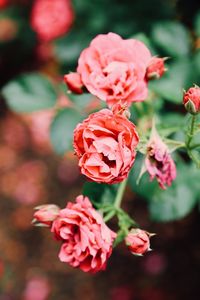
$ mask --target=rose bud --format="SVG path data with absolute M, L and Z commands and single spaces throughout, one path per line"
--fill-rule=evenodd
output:
M 152 58 L 147 68 L 146 75 L 147 80 L 155 79 L 159 79 L 164 73 L 167 69 L 165 67 L 164 62 L 166 59 L 167 58 L 152 57 Z
M 117 103 L 112 106 L 112 110 L 113 114 L 121 115 L 129 119 L 131 115 L 130 111 L 127 105 L 125 104 L 123 104 L 119 102 L 120 103 Z
M 63 241 L 60 251 L 59 256 L 60 261 L 67 263 L 74 268 L 78 268 L 85 272 L 95 273 L 105 269 L 107 261 L 112 252 L 113 242 L 116 237 L 116 233 L 111 230 L 105 223 L 100 213 L 94 209 L 89 199 L 81 195 L 76 198 L 76 203 L 68 202 L 66 208 L 60 210 L 59 215 L 53 223 L 51 230 L 54 234 L 57 240 Z
M 80 74 L 73 72 L 71 73 L 70 73 L 66 75 L 64 75 L 64 80 L 70 91 L 71 91 L 77 94 L 81 94 L 83 93 L 82 86 L 83 88 L 83 83 L 82 83 Z
M 112 184 L 121 182 L 127 177 L 130 170 L 134 163 L 136 154 L 136 148 L 139 138 L 134 124 L 125 117 L 119 114 L 114 114 L 110 109 L 104 109 L 90 115 L 81 123 L 77 125 L 74 131 L 74 140 L 73 144 L 75 152 L 79 159 L 79 166 L 82 174 L 86 176 L 95 182 Z
M 159 185 L 162 189 L 166 189 L 166 185 L 170 186 L 172 182 L 176 177 L 176 167 L 174 162 L 172 158 L 171 157 L 170 152 L 167 146 L 162 140 L 155 128 L 153 127 L 150 139 L 147 146 L 147 151 L 145 159 L 145 168 L 149 174 L 150 176 L 150 180 L 152 180 L 156 178 L 159 184 Z
M 131 229 L 131 230 L 128 234 L 125 239 L 125 242 L 132 254 L 138 255 L 142 255 L 148 251 L 150 251 L 150 237 L 154 235 L 147 232 L 138 228 L 136 229 Z
M 196 114 L 200 112 L 200 88 L 197 86 L 187 89 L 189 90 L 185 92 L 183 96 L 183 103 L 187 111 L 192 114 Z
M 38 206 L 34 209 L 36 209 L 36 211 L 34 214 L 34 218 L 32 222 L 34 224 L 37 226 L 46 226 L 50 227 L 52 224 L 52 223 L 57 217 L 59 213 L 60 209 L 57 205 L 51 204 L 47 204 L 45 205 Z

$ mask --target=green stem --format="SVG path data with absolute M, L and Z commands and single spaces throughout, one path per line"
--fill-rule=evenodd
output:
M 195 144 L 190 146 L 190 150 L 197 148 L 199 148 L 200 146 L 200 144 Z
M 194 133 L 194 129 L 195 125 L 196 115 L 194 115 L 193 114 L 191 123 L 190 132 L 188 134 L 188 139 L 186 145 L 186 146 L 189 150 L 190 147 L 190 144 L 192 140 Z
M 114 207 L 116 208 L 120 208 L 121 203 L 123 196 L 126 186 L 127 182 L 127 179 L 124 180 L 124 181 L 120 183 L 116 197 L 114 203 Z

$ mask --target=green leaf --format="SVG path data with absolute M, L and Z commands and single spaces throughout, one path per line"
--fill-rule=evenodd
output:
M 171 21 L 166 21 L 164 22 L 155 24 L 152 31 L 152 36 L 153 40 L 156 44 L 158 46 L 163 50 L 166 55 L 174 57 L 181 57 L 189 54 L 190 48 L 190 37 L 188 32 L 184 26 L 180 23 Z
M 92 202 L 95 206 L 100 207 L 104 205 L 112 205 L 114 202 L 116 196 L 116 192 L 118 187 L 118 185 L 114 185 L 102 184 L 94 182 L 86 182 L 83 187 L 83 195 L 88 196 Z
M 152 195 L 152 199 L 149 206 L 150 210 L 151 218 L 156 221 L 163 222 L 171 221 L 179 219 L 185 217 L 193 208 L 196 203 L 200 190 L 199 182 L 200 180 L 200 172 L 192 165 L 185 165 L 178 166 L 177 171 L 177 179 L 173 182 L 172 186 L 167 188 L 167 190 L 158 189 L 154 195 Z
M 88 38 L 83 32 L 76 30 L 72 30 L 68 35 L 56 40 L 55 43 L 55 49 L 54 47 L 55 54 L 58 60 L 62 63 L 64 63 L 68 65 L 76 64 L 81 51 L 89 44 Z M 66 70 L 67 71 L 66 73 L 71 70 Z
M 115 247 L 120 243 L 123 241 L 126 236 L 126 234 L 123 230 L 119 230 L 117 233 L 117 236 L 115 240 L 114 241 L 113 246 Z
M 150 201 L 152 196 L 155 192 L 156 189 L 159 189 L 158 185 L 156 181 L 151 182 L 149 178 L 149 175 L 146 173 L 142 176 L 139 182 L 139 184 L 136 183 L 140 173 L 143 162 L 143 156 L 141 155 L 137 155 L 137 157 L 133 167 L 131 170 L 129 177 L 129 184 L 133 192 L 146 199 L 146 200 Z
M 5 98 L 8 105 L 11 109 L 17 112 L 30 112 L 37 111 L 50 108 L 54 106 L 57 98 L 56 92 L 50 81 L 44 76 L 36 73 L 26 74 L 20 76 L 3 87 L 2 93 Z
M 71 93 L 69 94 L 68 95 L 68 96 L 72 102 L 76 105 L 76 107 L 82 110 L 83 109 L 89 104 L 94 97 L 94 96 L 89 93 L 84 93 L 80 95 L 76 95 L 76 94 Z
M 182 148 L 186 146 L 185 145 L 182 141 L 178 141 L 170 139 L 163 139 L 164 142 L 167 146 L 170 152 L 171 153 L 178 149 L 178 148 Z
M 198 82 L 194 82 L 200 85 L 200 79 L 199 81 L 200 71 L 200 49 L 195 53 L 194 58 L 194 65 L 195 65 L 198 77 Z
M 155 50 L 150 40 L 146 34 L 142 32 L 141 32 L 139 33 L 138 33 L 132 36 L 131 38 L 137 39 L 138 40 L 142 42 L 148 47 L 151 52 L 151 53 L 155 53 Z
M 73 131 L 77 124 L 82 120 L 82 116 L 78 112 L 73 109 L 69 108 L 65 108 L 65 109 L 59 111 L 53 121 L 51 125 L 50 132 L 50 136 L 53 147 L 55 151 L 59 154 L 63 154 L 68 150 L 72 150 Z

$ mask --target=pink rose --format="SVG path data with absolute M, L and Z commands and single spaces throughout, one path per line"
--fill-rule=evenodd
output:
M 152 57 L 152 59 L 151 59 L 146 72 L 146 76 L 147 80 L 152 79 L 159 79 L 163 75 L 166 70 L 164 63 L 164 61 L 167 59 L 156 57 Z
M 114 33 L 100 34 L 92 40 L 89 47 L 82 51 L 78 63 L 77 71 L 81 76 L 82 81 L 90 93 L 98 97 L 102 100 L 107 101 L 108 106 L 110 107 L 120 100 L 130 106 L 132 102 L 142 101 L 146 99 L 148 93 L 147 84 L 145 77 L 147 67 L 151 58 L 150 52 L 142 42 L 134 39 L 124 40 L 118 35 Z
M 126 244 L 131 252 L 132 254 L 141 255 L 145 253 L 150 250 L 150 243 L 149 238 L 150 234 L 143 230 L 139 229 L 132 229 L 128 234 L 126 238 L 125 239 Z
M 81 195 L 76 198 L 76 203 L 68 202 L 67 207 L 64 209 L 60 210 L 59 215 L 52 225 L 52 231 L 57 239 L 62 240 L 63 243 L 59 255 L 60 260 L 67 263 L 73 267 L 79 268 L 85 272 L 95 273 L 105 269 L 107 260 L 110 256 L 112 252 L 112 245 L 116 235 L 113 231 L 110 230 L 104 222 L 102 216 L 93 208 L 91 203 L 88 198 Z
M 33 223 L 35 223 L 37 224 L 51 226 L 53 221 L 56 219 L 59 214 L 60 209 L 57 205 L 51 204 L 45 204 L 47 205 L 43 205 L 36 207 L 36 213 L 35 211 L 34 216 Z
M 139 140 L 134 124 L 125 117 L 119 114 L 113 114 L 113 112 L 107 109 L 104 109 L 91 115 L 80 124 L 78 124 L 74 131 L 74 150 L 79 159 L 79 166 L 81 170 L 81 173 L 85 175 L 92 180 L 97 182 L 112 183 L 117 183 L 123 181 L 127 176 L 134 162 L 136 153 L 135 149 Z
M 153 128 L 151 137 L 147 147 L 147 152 L 145 160 L 145 166 L 147 170 L 150 175 L 150 179 L 153 180 L 156 176 L 157 182 L 158 180 L 159 185 L 162 189 L 166 189 L 166 185 L 170 186 L 172 182 L 176 177 L 176 168 L 175 164 L 170 155 L 169 150 L 167 146 L 161 139 L 156 130 Z
M 71 73 L 70 73 L 64 76 L 64 80 L 68 87 L 70 91 L 71 91 L 77 94 L 82 94 L 83 92 L 82 90 L 83 84 L 81 80 L 81 78 L 80 74 L 73 72 Z
M 50 41 L 66 33 L 70 28 L 74 19 L 74 15 L 71 4 L 71 0 L 35 0 L 32 10 L 31 17 L 31 23 L 33 30 L 37 33 L 40 40 L 45 42 Z
M 188 89 L 188 91 L 184 93 L 183 100 L 183 104 L 184 104 L 187 111 L 193 114 L 199 113 L 200 111 L 200 88 L 197 86 L 196 86 Z

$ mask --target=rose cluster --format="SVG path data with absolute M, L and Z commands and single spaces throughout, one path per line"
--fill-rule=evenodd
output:
M 78 61 L 77 72 L 66 74 L 63 79 L 71 92 L 80 94 L 86 91 L 106 102 L 108 108 L 102 109 L 89 115 L 84 121 L 75 127 L 74 132 L 73 147 L 78 160 L 81 173 L 94 182 L 110 184 L 120 183 L 127 178 L 135 160 L 139 139 L 135 124 L 130 119 L 130 106 L 135 102 L 144 101 L 148 95 L 148 81 L 155 78 L 160 78 L 165 71 L 164 59 L 152 56 L 148 48 L 141 42 L 134 39 L 124 40 L 119 35 L 112 33 L 98 35 L 93 39 L 88 48 L 82 51 Z M 59 255 L 60 260 L 84 271 L 94 273 L 105 269 L 107 260 L 111 255 L 114 242 L 117 234 L 107 227 L 101 214 L 94 209 L 89 199 L 81 195 L 77 197 L 75 203 L 68 202 L 66 208 L 60 209 L 54 205 L 40 206 L 34 215 L 35 221 L 49 227 L 57 240 L 62 243 Z M 150 180 L 156 178 L 161 188 L 164 189 L 172 183 L 176 176 L 176 168 L 166 145 L 159 135 L 154 126 L 149 140 L 146 144 L 145 170 L 150 174 Z M 126 245 L 133 254 L 142 255 L 151 249 L 149 240 L 152 234 L 138 228 L 132 228 L 132 222 L 125 228 L 121 228 Z M 111 212 L 117 215 L 116 207 Z
M 61 241 L 61 248 L 59 254 L 59 258 L 61 262 L 64 262 L 75 268 L 78 268 L 85 272 L 95 273 L 105 269 L 107 261 L 112 253 L 113 243 L 116 237 L 116 233 L 109 228 L 105 223 L 100 213 L 95 210 L 88 198 L 81 195 L 76 198 L 76 203 L 68 202 L 66 208 L 62 209 L 55 205 L 43 205 L 35 209 L 37 209 L 34 215 L 33 223 L 49 227 L 57 241 Z M 132 229 L 127 236 L 125 241 L 132 253 L 137 255 L 141 255 L 150 250 L 149 238 L 151 234 L 139 229 Z
M 70 73 L 64 76 L 64 80 L 71 92 L 78 93 L 83 93 L 83 86 L 89 92 L 107 103 L 109 109 L 104 109 L 91 115 L 74 129 L 74 149 L 79 161 L 79 166 L 82 174 L 83 174 L 93 181 L 111 184 L 121 182 L 127 177 L 135 159 L 136 154 L 136 150 L 139 140 L 135 125 L 128 118 L 129 114 L 128 109 L 132 103 L 146 100 L 148 93 L 148 80 L 155 78 L 160 78 L 164 73 L 166 69 L 164 65 L 165 58 L 153 57 L 147 47 L 140 41 L 133 39 L 124 40 L 118 35 L 113 33 L 99 35 L 93 39 L 88 48 L 84 49 L 79 57 L 77 71 L 76 73 Z M 150 141 L 146 148 L 146 169 L 149 173 L 151 179 L 156 178 L 161 188 L 165 188 L 165 184 L 170 185 L 176 176 L 176 170 L 175 165 L 166 146 L 159 136 L 157 135 L 155 139 Z

